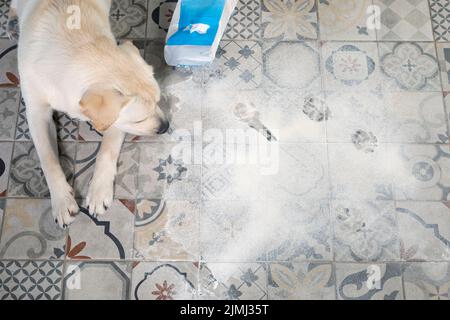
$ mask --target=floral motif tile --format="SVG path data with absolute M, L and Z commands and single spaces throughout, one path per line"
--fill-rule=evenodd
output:
M 65 251 L 68 259 L 76 260 L 99 259 L 128 259 L 132 257 L 133 252 L 133 227 L 134 219 L 135 201 L 131 200 L 115 200 L 104 215 L 95 217 L 91 216 L 86 208 L 82 206 L 81 211 L 77 217 L 76 222 L 71 225 Z
M 398 200 L 450 200 L 450 151 L 448 145 L 402 145 L 393 148 L 395 168 L 395 173 L 394 177 L 395 183 L 395 195 Z
M 450 256 L 450 204 L 447 202 L 438 202 L 402 201 L 398 201 L 396 207 L 400 236 L 400 247 L 402 260 L 411 261 L 424 261 L 428 260 L 437 261 L 446 261 Z
M 265 264 L 253 263 L 243 264 L 221 263 L 210 263 L 206 264 L 202 264 L 200 269 L 199 284 L 199 298 L 209 300 L 267 300 L 267 267 Z
M 81 262 L 67 262 L 65 270 L 62 299 L 66 300 L 127 300 L 130 298 L 131 284 L 131 264 L 123 262 L 103 261 L 85 261 Z
M 260 39 L 261 35 L 261 0 L 238 0 L 236 8 L 232 16 L 231 17 L 224 35 L 223 39 L 230 40 L 255 40 Z
M 18 87 L 20 83 L 18 74 L 17 59 L 17 44 L 13 41 L 5 39 L 0 39 L 0 87 L 5 88 L 13 88 Z
M 318 32 L 317 11 L 316 1 L 314 0 L 301 1 L 289 0 L 262 0 L 262 35 L 264 39 L 277 39 L 292 40 L 317 39 Z
M 137 300 L 191 300 L 196 298 L 198 283 L 198 264 L 189 262 L 171 263 L 152 263 L 138 263 L 134 265 L 132 273 L 132 291 L 131 298 Z
M 118 199 L 134 199 L 136 195 L 137 185 L 137 176 L 139 163 L 140 149 L 139 144 L 125 143 L 123 146 L 119 157 L 117 173 L 115 180 L 114 191 L 114 197 Z M 100 149 L 100 143 L 80 143 L 78 147 L 74 178 L 75 178 L 74 185 L 75 193 L 76 197 L 83 198 L 87 195 L 88 190 L 88 186 L 94 173 L 96 157 Z
M 7 89 L 0 90 L 0 140 L 13 140 L 15 136 L 16 126 L 18 114 L 18 109 L 20 102 L 20 92 L 16 89 L 11 88 Z
M 374 264 L 348 264 L 338 263 L 336 266 L 336 274 L 338 299 L 345 300 L 404 300 L 402 286 L 402 266 L 396 263 Z
M 335 300 L 335 277 L 333 265 L 328 263 L 272 263 L 268 265 L 268 296 L 270 300 Z
M 449 300 L 450 294 L 450 265 L 447 263 L 437 263 L 430 262 L 426 263 L 412 263 L 407 266 L 404 272 L 404 277 L 405 299 L 410 300 Z
M 8 181 L 10 169 L 11 159 L 13 148 L 13 143 L 10 143 L 6 142 L 4 143 L 0 143 L 0 197 L 3 197 L 7 195 L 7 191 Z
M 260 230 L 270 230 L 274 232 L 270 225 L 264 224 L 264 217 L 267 217 L 266 209 L 263 202 L 251 201 L 204 201 L 202 205 L 202 210 L 200 220 L 200 253 L 203 260 L 208 262 L 251 261 L 255 261 L 264 260 L 267 244 L 265 234 Z
M 434 41 L 431 23 L 430 12 L 427 0 L 374 0 L 374 5 L 378 6 L 381 10 L 381 29 L 377 31 L 379 40 L 408 41 Z
M 328 199 L 306 199 L 292 196 L 292 198 L 277 198 L 266 201 L 267 213 L 261 212 L 259 217 L 265 221 L 269 225 L 263 230 L 264 238 L 263 243 L 267 243 L 267 261 L 286 261 L 290 262 L 310 260 L 311 261 L 332 260 L 332 235 L 329 203 Z
M 394 193 L 392 151 L 384 144 L 377 144 L 370 134 L 363 139 L 358 137 L 352 144 L 343 144 L 337 143 L 328 145 L 330 169 L 331 189 L 332 197 L 336 199 L 352 199 L 389 200 L 394 199 Z
M 422 42 L 404 42 L 386 43 L 379 43 L 381 69 L 383 77 L 383 86 L 389 91 L 441 91 L 441 86 L 438 63 L 436 56 L 434 44 Z
M 7 259 L 63 259 L 64 253 L 63 249 L 66 237 L 66 232 L 62 230 L 56 225 L 52 216 L 50 200 L 26 199 L 8 199 L 5 211 L 4 220 L 0 244 L 0 258 Z
M 150 39 L 161 38 L 165 38 L 170 25 L 175 8 L 177 4 L 177 0 L 162 0 L 158 1 L 154 0 L 150 0 L 149 3 L 148 12 L 147 31 L 146 38 Z
M 146 34 L 147 12 L 147 1 L 143 0 L 113 0 L 110 15 L 110 20 L 113 33 L 118 38 L 145 38 Z
M 13 157 L 12 155 L 8 192 L 8 196 L 23 197 L 49 197 L 49 192 L 48 188 L 35 147 L 32 142 L 26 142 L 20 143 L 16 142 L 14 148 Z M 74 175 L 74 162 L 76 147 L 74 143 L 61 143 L 59 146 L 59 159 L 67 180 L 71 185 Z
M 325 102 L 326 107 L 329 111 L 326 123 L 327 137 L 328 142 L 333 142 L 350 143 L 356 141 L 358 148 L 364 149 L 368 152 L 376 147 L 380 141 L 387 141 L 386 132 L 387 111 L 383 101 L 383 94 L 378 90 L 357 90 L 348 92 L 336 91 L 327 92 Z
M 391 201 L 376 201 L 336 200 L 332 202 L 332 212 L 334 223 L 334 252 L 336 261 L 388 261 L 399 260 L 399 240 L 397 222 L 395 212 L 395 204 Z
M 444 92 L 445 91 L 450 91 L 450 43 L 445 43 L 439 42 L 435 45 L 437 46 L 437 51 L 441 76 L 442 84 Z
M 310 41 L 298 42 L 286 41 L 280 42 L 265 42 L 263 46 L 263 71 L 266 78 L 265 82 L 266 86 L 274 86 L 280 88 L 301 90 L 304 92 L 316 92 L 321 89 L 320 68 L 320 56 L 317 43 Z
M 380 83 L 379 65 L 378 52 L 376 43 L 361 43 L 347 42 L 343 43 L 337 42 L 327 42 L 322 45 L 324 81 L 324 85 L 327 90 L 343 90 L 352 91 L 364 89 L 371 90 L 376 90 Z
M 351 40 L 374 41 L 376 38 L 376 32 L 372 28 L 368 28 L 367 24 L 368 16 L 367 12 L 370 5 L 372 5 L 372 0 L 319 0 L 319 9 L 320 35 L 322 40 Z
M 253 89 L 257 87 L 261 84 L 262 76 L 262 63 L 261 46 L 259 42 L 253 41 L 229 41 L 223 40 L 220 44 L 216 57 L 218 66 L 217 75 L 213 76 L 212 81 L 209 82 L 209 86 L 225 88 Z
M 384 98 L 384 105 L 387 109 L 386 118 L 387 131 L 385 141 L 389 142 L 404 143 L 448 143 L 448 135 L 443 97 L 441 92 L 432 93 L 430 92 L 396 92 L 386 94 Z
M 155 143 L 148 143 L 140 145 L 141 155 L 139 163 L 138 176 L 138 198 L 174 200 L 192 200 L 199 199 L 200 195 L 200 188 L 201 170 L 200 166 L 201 160 L 192 145 L 188 143 L 181 143 L 177 144 L 169 143 L 165 144 Z
M 0 19 L 0 38 L 8 38 L 7 29 L 8 16 L 9 14 L 10 0 L 4 0 L 0 2 L 0 14 L 1 12 Z
M 199 255 L 199 223 L 200 203 L 192 201 L 167 201 L 154 199 L 150 200 L 145 199 L 137 202 L 135 226 L 134 251 L 134 257 L 138 259 L 154 260 L 159 261 L 163 260 L 170 261 L 198 261 Z
M 53 261 L 0 261 L 0 300 L 57 300 L 61 299 L 61 286 L 63 262 Z
M 450 41 L 450 23 L 448 19 L 448 15 L 450 14 L 450 0 L 430 0 L 431 16 L 433 25 L 434 35 L 436 41 Z
M 30 141 L 32 140 L 31 135 L 29 129 L 26 113 L 26 106 L 23 97 L 21 97 L 20 102 L 16 128 L 15 139 L 17 141 Z

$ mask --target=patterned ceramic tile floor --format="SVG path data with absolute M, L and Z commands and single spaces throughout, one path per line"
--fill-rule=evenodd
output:
M 450 166 L 449 131 L 450 93 L 450 1 L 439 0 L 240 0 L 213 64 L 204 68 L 176 69 L 166 67 L 162 59 L 163 40 L 176 4 L 176 0 L 114 0 L 110 19 L 117 38 L 133 40 L 145 58 L 153 65 L 170 107 L 172 127 L 169 136 L 148 138 L 128 137 L 121 154 L 115 188 L 115 200 L 105 217 L 91 217 L 83 205 L 101 135 L 88 125 L 55 113 L 63 166 L 68 179 L 74 185 L 82 212 L 68 231 L 59 230 L 52 221 L 48 189 L 29 134 L 17 72 L 16 44 L 8 40 L 4 29 L 9 0 L 1 0 L 0 11 L 0 299 L 424 299 L 450 299 Z M 366 22 L 374 7 L 380 9 L 380 29 L 367 28 Z M 257 155 L 254 161 L 241 155 Z

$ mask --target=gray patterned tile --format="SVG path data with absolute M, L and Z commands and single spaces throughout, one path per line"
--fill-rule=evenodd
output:
M 56 112 L 56 110 L 53 114 L 53 121 L 54 121 L 57 134 L 58 141 L 76 141 L 78 136 L 78 120 L 70 118 L 69 116 L 61 112 Z M 32 138 L 29 129 L 26 111 L 26 106 L 23 97 L 21 97 L 20 101 L 15 138 L 16 141 L 32 141 Z
M 267 300 L 267 267 L 265 264 L 253 263 L 242 264 L 226 263 L 209 263 L 207 264 L 201 264 L 199 278 L 199 298 L 209 300 Z
M 134 199 L 136 195 L 137 185 L 137 176 L 139 163 L 140 149 L 140 144 L 125 143 L 122 148 L 120 156 L 119 155 L 117 174 L 115 179 L 114 192 L 114 197 L 117 199 Z M 94 172 L 96 157 L 100 149 L 100 143 L 80 143 L 78 146 L 77 157 L 74 176 L 75 180 L 74 184 L 75 194 L 77 198 L 84 198 L 87 194 L 88 190 L 88 186 Z
M 260 39 L 261 35 L 261 0 L 239 0 L 237 3 L 236 9 L 231 17 L 224 35 L 223 39 L 228 40 L 256 40 Z
M 146 38 L 151 39 L 161 38 L 161 39 L 165 38 L 170 25 L 175 8 L 177 4 L 177 0 L 150 0 L 149 3 L 148 12 L 147 33 Z
M 0 1 L 0 38 L 8 38 L 7 29 L 8 16 L 9 14 L 10 0 L 4 0 Z
M 0 261 L 0 300 L 59 300 L 61 297 L 61 286 L 63 262 L 51 261 Z
M 328 263 L 316 263 L 272 263 L 268 265 L 268 296 L 270 300 L 334 300 L 336 295 L 335 292 L 335 275 L 333 265 Z
M 147 12 L 147 1 L 143 0 L 113 0 L 110 15 L 110 21 L 114 35 L 118 38 L 145 38 L 146 34 Z
M 336 272 L 338 299 L 345 300 L 402 300 L 403 296 L 402 283 L 401 279 L 402 273 L 402 265 L 394 263 L 371 264 L 350 264 L 338 263 L 336 266 Z
M 383 100 L 383 96 L 379 91 L 373 90 L 356 90 L 352 91 L 331 91 L 326 93 L 325 106 L 329 111 L 326 123 L 327 137 L 328 142 L 350 143 L 359 138 L 361 139 L 359 147 L 368 149 L 373 148 L 381 141 L 389 141 L 390 136 L 386 136 L 387 126 L 386 122 L 389 118 L 387 116 L 387 109 Z
M 267 215 L 265 209 L 264 202 L 248 201 L 204 201 L 202 205 L 202 210 L 200 220 L 200 253 L 203 260 L 210 262 L 224 262 L 255 261 L 264 260 L 267 244 L 266 235 L 262 230 L 269 231 L 274 233 L 270 225 L 264 225 L 264 219 Z
M 447 261 L 450 257 L 450 204 L 447 202 L 440 202 L 402 201 L 397 201 L 396 206 L 400 236 L 400 242 L 401 256 L 402 260 L 411 261 L 424 261 L 428 260 L 437 261 Z
M 320 68 L 320 55 L 317 43 L 312 41 L 296 42 L 291 42 L 283 41 L 281 42 L 265 42 L 263 49 L 263 71 L 266 78 L 265 85 L 280 88 L 301 90 L 304 92 L 316 92 L 321 89 Z
M 430 262 L 426 263 L 414 263 L 408 264 L 404 272 L 404 277 L 405 299 L 410 300 L 449 300 L 450 292 L 450 265 L 447 263 L 437 263 Z
M 18 89 L 9 88 L 11 89 L 4 89 L 0 91 L 0 140 L 8 140 L 6 141 L 14 140 L 15 135 L 19 104 L 20 104 L 20 93 Z
M 35 147 L 32 142 L 26 142 L 20 143 L 16 142 L 11 162 L 10 176 L 8 190 L 8 195 L 18 197 L 49 197 L 49 191 L 39 160 Z M 60 162 L 69 184 L 71 184 L 74 176 L 74 162 L 76 147 L 74 143 L 60 143 L 59 148 L 60 155 L 59 158 Z
M 328 199 L 308 199 L 297 197 L 289 198 L 276 198 L 266 201 L 266 205 L 268 213 L 259 215 L 260 219 L 264 219 L 269 226 L 264 231 L 264 238 L 262 242 L 267 244 L 267 261 L 282 261 L 295 262 L 308 260 L 309 261 L 315 261 L 332 260 L 332 234 L 329 203 Z
M 133 247 L 133 230 L 135 201 L 131 200 L 115 200 L 104 215 L 95 217 L 91 216 L 86 208 L 81 208 L 81 212 L 77 217 L 76 223 L 71 226 L 69 231 L 68 242 L 66 246 L 66 254 L 68 259 L 76 260 L 97 259 L 101 259 L 105 260 L 110 259 L 128 259 L 132 257 Z
M 450 0 L 430 0 L 431 16 L 433 25 L 434 35 L 436 41 L 450 41 L 450 23 L 448 19 L 448 15 L 450 14 Z
M 442 93 L 438 92 L 396 92 L 386 94 L 383 100 L 386 111 L 386 117 L 385 122 L 387 127 L 386 136 L 382 141 L 400 143 L 448 143 L 448 135 L 444 104 Z
M 144 263 L 138 263 L 134 264 L 132 274 L 132 290 L 131 299 L 140 300 L 191 300 L 196 298 L 198 281 L 198 264 L 189 262 L 169 263 L 159 263 L 148 262 Z
M 381 85 L 380 80 L 378 52 L 376 43 L 336 42 L 325 42 L 322 47 L 323 61 L 324 85 L 326 90 L 354 91 L 363 89 L 366 90 L 376 90 Z
M 193 201 L 167 201 L 155 199 L 151 200 L 144 199 L 137 202 L 135 226 L 134 247 L 134 258 L 158 261 L 198 261 L 199 255 L 199 225 L 200 203 Z
M 138 198 L 176 200 L 192 200 L 199 199 L 200 195 L 200 185 L 201 169 L 198 161 L 194 162 L 198 157 L 193 149 L 191 144 L 187 143 L 174 144 L 172 143 L 165 144 L 155 143 L 145 143 L 140 146 L 141 150 L 138 173 Z
M 218 59 L 217 63 L 220 65 L 221 71 L 219 76 L 211 82 L 211 86 L 217 87 L 216 86 L 228 88 L 251 89 L 260 86 L 262 79 L 262 63 L 261 46 L 259 42 L 255 41 L 229 41 L 223 40 L 220 44 L 216 57 Z
M 434 41 L 431 23 L 430 12 L 427 0 L 374 0 L 374 5 L 379 6 L 381 10 L 381 29 L 377 31 L 377 36 L 379 40 L 410 41 Z
M 450 43 L 445 43 L 439 42 L 436 44 L 437 48 L 437 52 L 439 63 L 440 70 L 443 89 L 445 91 L 450 91 Z
M 332 210 L 334 230 L 334 253 L 336 261 L 393 261 L 400 259 L 399 234 L 395 210 L 395 204 L 391 201 L 378 201 L 336 200 L 332 202 Z
M 438 63 L 436 56 L 435 48 L 433 43 L 420 42 L 397 42 L 391 43 L 387 42 L 379 43 L 380 56 L 380 60 L 383 84 L 384 88 L 389 91 L 441 91 L 441 86 Z
M 5 197 L 7 194 L 8 181 L 10 169 L 12 152 L 13 150 L 13 143 L 0 143 L 0 197 Z
M 20 83 L 18 74 L 17 53 L 17 44 L 13 41 L 5 39 L 0 39 L 0 88 L 13 88 L 18 87 Z
M 64 253 L 64 247 L 66 236 L 66 232 L 58 228 L 52 216 L 50 200 L 26 199 L 8 199 L 5 211 L 4 221 L 0 244 L 0 258 L 7 259 L 63 259 Z
M 128 300 L 130 296 L 131 284 L 131 267 L 130 263 L 106 261 L 85 261 L 81 262 L 67 262 L 64 278 L 64 283 L 62 296 L 64 300 Z
M 61 141 L 76 141 L 78 136 L 78 120 L 72 119 L 68 115 L 58 112 L 54 112 L 53 118 L 55 122 L 58 138 Z
M 376 144 L 370 139 L 358 139 L 352 144 L 328 144 L 330 169 L 331 187 L 332 197 L 336 199 L 369 199 L 390 200 L 394 199 L 393 159 L 392 150 L 386 144 Z
M 397 200 L 440 200 L 444 201 L 450 199 L 450 151 L 448 145 L 418 145 L 404 145 L 393 147 L 393 161 L 396 165 L 394 178 L 395 182 L 395 195 Z

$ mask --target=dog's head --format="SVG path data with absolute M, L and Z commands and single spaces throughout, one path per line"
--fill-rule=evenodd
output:
M 158 104 L 160 97 L 160 89 L 154 77 L 152 67 L 147 64 L 140 54 L 137 48 L 130 42 L 127 42 L 118 47 L 126 57 L 122 63 L 118 60 L 117 70 L 111 71 L 113 77 L 120 80 L 113 85 L 108 82 L 92 86 L 85 92 L 80 102 L 80 106 L 82 113 L 90 119 L 97 131 L 102 132 L 113 126 L 123 131 L 134 135 L 145 136 L 165 133 L 169 128 L 169 122 Z M 128 71 L 131 67 L 132 72 Z

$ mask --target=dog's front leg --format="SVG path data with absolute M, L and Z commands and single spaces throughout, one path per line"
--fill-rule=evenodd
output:
M 31 136 L 32 136 L 49 189 L 51 197 L 52 209 L 54 219 L 59 226 L 64 228 L 74 221 L 73 215 L 78 214 L 79 208 L 73 196 L 73 189 L 68 183 L 60 164 L 58 156 L 57 137 L 55 125 L 52 116 L 52 111 L 50 107 L 44 104 L 40 105 L 28 99 L 27 102 L 27 117 Z
M 117 170 L 117 163 L 122 145 L 124 141 L 125 135 L 121 130 L 111 127 L 104 132 L 102 144 L 99 152 L 97 156 L 94 174 L 89 187 L 87 198 L 87 203 L 90 213 L 94 215 L 100 215 L 104 214 L 113 201 L 114 191 L 114 181 Z

